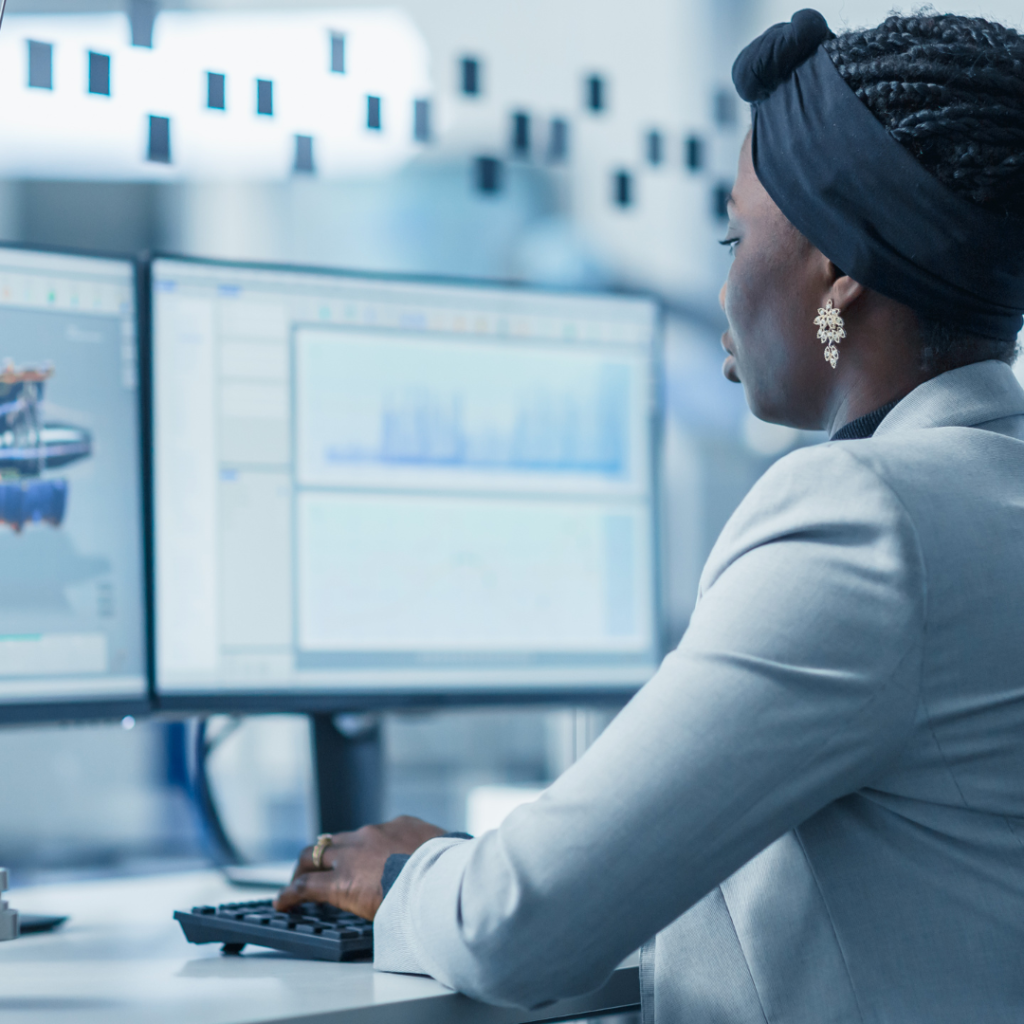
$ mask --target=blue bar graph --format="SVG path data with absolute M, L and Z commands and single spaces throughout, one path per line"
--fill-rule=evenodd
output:
M 514 416 L 506 428 L 475 429 L 467 423 L 465 397 L 456 392 L 438 393 L 419 388 L 388 395 L 382 404 L 378 447 L 328 445 L 325 455 L 329 463 L 370 462 L 415 465 L 462 466 L 466 468 L 587 473 L 621 475 L 626 469 L 627 457 L 629 381 L 627 368 L 613 365 L 601 368 L 598 391 L 586 403 L 570 392 L 556 392 L 539 387 L 514 396 Z
M 343 335 L 311 332 L 300 339 L 297 407 L 301 475 L 308 483 L 339 484 L 350 474 L 422 472 L 447 470 L 460 475 L 516 477 L 528 474 L 556 475 L 617 485 L 636 471 L 633 442 L 642 388 L 639 368 L 632 361 L 595 352 L 556 352 L 466 343 L 351 338 Z

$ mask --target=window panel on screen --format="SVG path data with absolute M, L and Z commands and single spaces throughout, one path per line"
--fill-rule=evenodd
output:
M 627 688 L 645 682 L 657 664 L 652 461 L 652 400 L 657 318 L 654 304 L 638 298 L 568 295 L 162 259 L 153 264 L 157 674 L 161 696 L 446 693 Z
M 133 267 L 130 262 L 0 248 L 0 563 L 4 568 L 0 599 L 0 722 L 35 710 L 44 718 L 51 707 L 70 717 L 99 703 L 133 706 L 147 697 L 139 407 Z

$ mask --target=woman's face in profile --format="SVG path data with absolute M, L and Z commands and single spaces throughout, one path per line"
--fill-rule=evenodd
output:
M 763 420 L 808 429 L 821 428 L 834 372 L 824 360 L 813 321 L 829 292 L 828 260 L 788 221 L 757 179 L 751 157 L 751 137 L 749 133 L 741 151 L 737 177 L 729 202 L 729 220 L 726 237 L 733 251 L 733 263 L 719 297 L 729 325 L 721 341 L 728 354 L 722 370 L 730 380 L 743 384 L 750 411 Z

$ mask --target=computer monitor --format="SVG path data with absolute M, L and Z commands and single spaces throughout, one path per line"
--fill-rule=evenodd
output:
M 148 707 L 148 690 L 141 425 L 134 262 L 0 246 L 0 722 L 134 714 Z
M 659 309 L 647 298 L 544 292 L 513 287 L 375 277 L 336 272 L 160 258 L 151 263 L 153 380 L 156 673 L 158 698 L 164 707 L 319 710 L 418 701 L 617 696 L 647 681 L 659 659 L 654 483 Z

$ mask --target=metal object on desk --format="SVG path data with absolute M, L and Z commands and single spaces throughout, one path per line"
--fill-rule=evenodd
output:
M 17 911 L 9 907 L 5 900 L 0 899 L 0 941 L 5 941 L 17 938 L 20 933 L 19 916 Z M 0 868 L 0 895 L 9 888 L 8 873 L 6 868 Z
M 19 913 L 20 935 L 35 934 L 53 931 L 65 923 L 68 919 L 67 915 L 44 915 Z

